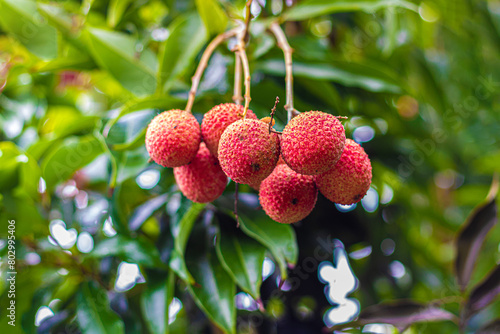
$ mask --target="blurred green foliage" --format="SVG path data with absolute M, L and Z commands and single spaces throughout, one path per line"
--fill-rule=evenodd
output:
M 445 309 L 457 315 L 462 295 L 453 277 L 455 235 L 473 208 L 486 197 L 493 173 L 500 171 L 500 1 L 440 0 L 298 1 L 254 0 L 248 55 L 252 74 L 252 110 L 260 117 L 267 116 L 277 95 L 285 101 L 284 60 L 273 36 L 266 30 L 271 21 L 280 20 L 294 51 L 295 108 L 302 111 L 318 110 L 349 117 L 344 123 L 348 137 L 361 140 L 373 164 L 373 200 L 345 213 L 321 197 L 311 217 L 292 227 L 273 222 L 259 210 L 257 193 L 246 186 L 240 187 L 240 229 L 236 229 L 232 214 L 234 185 L 230 184 L 222 198 L 209 205 L 193 204 L 178 193 L 171 171 L 150 163 L 143 143 L 147 124 L 161 110 L 185 107 L 192 76 L 209 39 L 244 20 L 244 0 L 72 0 L 60 1 L 0 0 L 0 278 L 0 326 L 2 333 L 219 333 L 318 333 L 324 325 L 323 316 L 331 307 L 316 276 L 319 262 L 315 249 L 323 238 L 342 240 L 360 284 L 354 295 L 362 307 L 406 297 L 423 303 L 445 299 Z M 235 59 L 230 44 L 219 47 L 208 64 L 192 111 L 198 119 L 215 104 L 231 101 Z M 500 259 L 500 229 L 490 232 L 478 257 L 470 286 L 478 284 Z M 9 326 L 5 311 L 10 302 L 8 276 L 8 225 L 14 219 L 16 228 L 16 327 Z M 412 325 L 406 332 L 455 333 L 458 326 L 450 321 Z M 500 314 L 498 301 L 470 319 L 469 329 L 473 331 Z M 262 283 L 262 262 L 265 256 L 276 263 L 276 271 Z M 241 290 L 258 301 L 241 308 L 234 297 Z M 295 269 L 306 266 L 307 259 L 316 258 L 314 269 L 304 279 Z M 277 285 L 288 277 L 301 283 L 290 291 L 282 291 Z M 133 276 L 133 282 L 120 290 L 120 272 Z M 287 114 L 279 108 L 276 128 L 284 128 Z M 54 315 L 35 325 L 36 313 Z M 353 256 L 354 251 L 370 249 L 367 256 Z M 335 262 L 330 248 L 326 261 Z

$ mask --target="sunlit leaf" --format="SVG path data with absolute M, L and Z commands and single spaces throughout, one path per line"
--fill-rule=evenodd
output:
M 159 65 L 160 63 L 158 86 L 160 91 L 164 90 L 164 85 L 179 76 L 183 74 L 189 69 L 194 68 L 194 59 L 204 45 L 207 38 L 207 34 L 205 28 L 198 15 L 192 14 L 191 15 L 180 17 L 169 27 L 170 34 L 166 40 L 162 43 L 159 58 Z
M 206 28 L 210 35 L 214 35 L 223 32 L 227 26 L 228 18 L 224 11 L 222 9 L 220 5 L 218 0 L 196 0 L 196 4 L 198 12 L 204 23 Z
M 77 319 L 83 333 L 96 334 L 105 333 L 124 333 L 124 325 L 122 321 L 115 312 L 111 310 L 108 298 L 105 290 L 98 288 L 91 282 L 86 282 L 81 285 L 80 290 L 77 295 Z
M 105 69 L 123 85 L 127 89 L 138 96 L 148 95 L 154 93 L 156 86 L 156 80 L 155 75 L 157 68 L 157 62 L 154 53 L 148 49 L 141 52 L 137 52 L 137 41 L 128 35 L 121 33 L 108 31 L 91 27 L 87 32 L 88 41 L 93 57 L 100 66 Z
M 335 1 L 327 0 L 307 0 L 299 3 L 284 13 L 283 15 L 286 20 L 302 20 L 322 15 L 343 12 L 351 12 L 356 11 L 373 12 L 386 7 L 400 7 L 412 10 L 417 12 L 417 6 L 410 2 L 402 0 L 372 0 L 350 1 L 343 1 L 339 0 Z
M 111 0 L 108 7 L 107 24 L 111 27 L 115 27 L 120 21 L 124 13 L 128 6 L 132 1 L 133 0 Z
M 37 10 L 37 3 L 33 0 L 0 0 L 0 23 L 3 29 L 9 32 L 29 50 L 34 54 L 43 59 L 51 59 L 57 57 L 57 30 L 43 21 Z

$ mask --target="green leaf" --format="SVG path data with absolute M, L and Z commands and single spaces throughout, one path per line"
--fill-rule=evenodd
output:
M 160 258 L 160 255 L 158 250 L 151 241 L 138 237 L 133 239 L 122 235 L 116 235 L 118 236 L 101 241 L 89 255 L 89 257 L 100 258 L 108 256 L 116 256 L 125 261 L 151 267 L 165 267 Z
M 156 113 L 151 110 L 142 110 L 144 111 L 135 112 L 127 115 L 121 118 L 110 128 L 106 137 L 106 141 L 112 150 L 116 150 L 118 151 L 134 149 L 140 145 L 144 145 L 144 139 L 147 127 L 150 122 L 156 114 Z
M 101 142 L 93 135 L 88 135 L 81 137 L 70 137 L 65 140 L 57 147 L 50 152 L 44 159 L 41 166 L 43 172 L 43 176 L 46 182 L 48 189 L 53 189 L 58 183 L 68 179 L 79 169 L 87 165 L 104 152 Z
M 298 21 L 308 19 L 313 17 L 335 13 L 356 11 L 373 12 L 386 7 L 402 7 L 417 12 L 418 8 L 416 5 L 410 2 L 402 0 L 367 0 L 363 1 L 321 0 L 307 0 L 299 3 L 284 13 L 283 16 L 285 20 L 293 20 Z
M 490 196 L 489 201 L 485 204 L 480 205 L 472 212 L 462 230 L 458 235 L 456 243 L 457 256 L 455 263 L 455 270 L 458 283 L 462 291 L 466 289 L 478 258 L 482 246 L 487 234 L 497 223 L 497 208 L 495 200 L 495 196 Z
M 165 279 L 159 279 L 155 278 L 150 280 L 148 276 L 148 283 L 146 288 L 141 297 L 141 309 L 146 321 L 146 324 L 152 334 L 165 334 L 165 322 L 168 322 L 168 318 L 166 318 L 167 310 L 167 283 Z
M 133 0 L 111 0 L 108 7 L 107 24 L 111 27 L 115 27 L 120 21 L 124 13 L 129 5 L 132 1 Z
M 207 252 L 188 252 L 186 259 L 189 270 L 197 284 L 187 286 L 196 303 L 215 324 L 226 333 L 236 333 L 236 312 L 235 301 L 236 287 L 233 281 L 221 265 L 214 250 Z
M 262 281 L 262 271 L 266 250 L 261 244 L 236 229 L 225 230 L 221 230 L 220 235 L 217 239 L 216 249 L 218 257 L 222 265 L 242 290 L 250 294 L 256 300 L 260 299 L 260 288 Z
M 175 240 L 174 243 L 174 249 L 171 256 L 169 264 L 170 268 L 183 280 L 189 284 L 193 284 L 194 280 L 186 266 L 184 256 L 187 243 L 190 234 L 194 223 L 207 204 L 196 203 L 192 203 L 186 211 L 182 206 L 178 211 L 178 215 L 182 217 L 181 219 L 173 219 L 171 224 L 172 228 L 172 234 Z
M 129 223 L 129 228 L 133 231 L 138 230 L 147 219 L 152 216 L 153 213 L 163 207 L 168 200 L 169 194 L 167 193 L 162 195 L 154 197 L 138 207 L 134 211 L 130 218 Z
M 77 319 L 83 333 L 95 334 L 118 333 L 124 333 L 124 325 L 122 321 L 115 312 L 111 310 L 106 291 L 100 288 L 95 287 L 92 282 L 85 282 L 82 285 L 77 295 Z
M 337 62 L 324 63 L 320 64 L 316 63 L 306 63 L 294 62 L 293 67 L 293 72 L 295 76 L 309 78 L 317 80 L 327 80 L 336 82 L 349 87 L 359 87 L 374 92 L 400 93 L 402 90 L 396 78 L 394 78 L 380 71 L 365 65 L 336 61 Z M 285 63 L 281 60 L 269 60 L 259 64 L 257 69 L 269 74 L 283 76 L 285 75 Z
M 192 69 L 195 65 L 193 61 L 202 48 L 206 41 L 207 37 L 206 31 L 198 15 L 192 14 L 187 16 L 183 16 L 174 21 L 169 28 L 171 32 L 168 38 L 162 44 L 160 50 L 159 59 L 160 69 L 159 67 L 158 91 L 162 92 L 166 83 L 169 84 L 177 77 L 184 74 L 188 69 Z
M 223 32 L 226 28 L 228 22 L 228 18 L 224 11 L 217 0 L 196 0 L 196 4 L 197 8 L 199 14 L 202 19 L 205 26 L 210 35 L 215 35 Z
M 287 278 L 287 262 L 293 265 L 296 264 L 298 257 L 298 246 L 297 246 L 295 233 L 293 229 L 290 225 L 282 224 L 273 221 L 269 219 L 249 219 L 240 215 L 239 220 L 242 231 L 268 248 L 279 265 L 283 279 Z
M 44 22 L 37 10 L 37 5 L 35 1 L 31 0 L 0 0 L 0 23 L 5 31 L 8 31 L 30 51 L 37 56 L 43 59 L 54 59 L 57 55 L 57 30 L 53 27 Z
M 500 333 L 500 318 L 498 318 L 493 321 L 483 326 L 477 331 L 476 330 L 475 334 L 496 334 Z
M 115 78 L 128 90 L 138 96 L 150 95 L 154 93 L 156 86 L 156 80 L 155 75 L 157 68 L 157 62 L 154 54 L 151 50 L 145 49 L 140 55 L 136 51 L 136 47 L 137 41 L 130 36 L 122 33 L 114 32 L 95 28 L 87 29 L 88 43 L 93 57 L 100 66 L 105 69 Z

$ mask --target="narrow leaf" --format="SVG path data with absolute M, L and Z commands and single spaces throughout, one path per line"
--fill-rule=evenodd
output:
M 455 263 L 455 268 L 458 284 L 463 292 L 466 288 L 470 279 L 481 248 L 487 234 L 497 222 L 497 208 L 494 196 L 489 196 L 488 202 L 477 207 L 470 215 L 462 231 L 458 235 L 456 243 L 457 255 Z M 492 185 L 492 190 L 495 186 L 495 181 Z
M 207 204 L 192 203 L 182 216 L 182 218 L 177 222 L 172 222 L 172 234 L 175 239 L 174 244 L 174 249 L 171 256 L 169 264 L 170 268 L 183 280 L 189 284 L 193 284 L 194 280 L 186 266 L 184 256 L 186 245 L 194 223 Z
M 393 325 L 399 328 L 405 328 L 414 323 L 423 322 L 427 322 L 447 320 L 452 320 L 456 318 L 452 313 L 433 305 L 426 305 L 408 300 L 402 300 L 394 302 L 381 304 L 371 306 L 362 311 L 357 321 L 358 325 L 364 325 L 374 323 L 384 323 Z
M 345 62 L 331 62 L 327 64 L 323 63 L 306 63 L 294 62 L 293 70 L 294 76 L 320 80 L 326 80 L 336 82 L 349 87 L 357 87 L 362 88 L 368 91 L 377 92 L 400 93 L 402 90 L 398 83 L 397 79 L 390 76 L 382 72 L 365 65 Z M 283 60 L 272 60 L 262 62 L 258 65 L 258 69 L 268 74 L 283 76 L 285 73 L 285 66 Z
M 136 52 L 136 43 L 138 42 L 128 35 L 121 33 L 92 28 L 87 30 L 88 43 L 94 60 L 103 68 L 105 69 L 115 78 L 128 90 L 138 96 L 150 95 L 155 92 L 156 84 L 155 74 L 157 69 L 157 63 L 155 55 L 151 50 L 147 49 L 140 53 Z
M 256 241 L 237 230 L 226 230 L 221 230 L 220 236 L 217 238 L 216 251 L 222 265 L 241 289 L 249 294 L 256 300 L 260 298 L 260 288 L 262 281 L 262 271 L 266 248 Z
M 236 286 L 231 278 L 220 264 L 214 251 L 207 252 L 188 252 L 186 261 L 188 265 L 189 270 L 197 284 L 188 287 L 196 303 L 215 324 L 226 333 L 236 333 L 236 311 L 235 302 Z
M 197 8 L 199 14 L 202 19 L 205 26 L 210 35 L 218 34 L 224 31 L 226 27 L 228 22 L 228 18 L 217 0 L 196 0 L 196 4 Z
M 489 274 L 490 275 L 474 288 L 469 297 L 466 308 L 469 315 L 471 315 L 483 309 L 487 306 L 492 302 L 493 302 L 500 292 L 500 264 Z
M 77 295 L 77 319 L 83 333 L 95 334 L 118 333 L 124 333 L 124 324 L 117 314 L 111 310 L 108 298 L 105 290 L 95 287 L 90 282 L 82 283 L 82 285 Z
M 107 24 L 111 27 L 115 27 L 120 21 L 124 13 L 128 6 L 132 1 L 130 0 L 111 0 L 108 7 Z
M 292 227 L 288 225 L 275 222 L 269 219 L 250 219 L 240 216 L 240 226 L 243 232 L 254 239 L 258 241 L 269 249 L 280 267 L 281 274 L 283 278 L 287 278 L 287 262 L 293 265 L 296 265 L 298 254 L 298 246 L 297 246 L 295 233 Z
M 163 205 L 167 202 L 169 194 L 164 194 L 153 198 L 149 200 L 135 209 L 129 221 L 129 227 L 131 231 L 138 230 L 142 225 L 154 212 L 163 207 Z
M 168 28 L 171 32 L 168 38 L 162 43 L 160 51 L 159 60 L 160 67 L 159 70 L 158 89 L 160 92 L 164 89 L 164 85 L 170 82 L 177 77 L 185 73 L 188 69 L 193 67 L 193 63 L 194 59 L 205 43 L 207 38 L 206 30 L 197 14 L 192 14 L 178 19 Z
M 346 1 L 316 0 L 307 0 L 301 2 L 284 13 L 283 15 L 286 20 L 294 20 L 298 21 L 308 19 L 313 17 L 335 13 L 359 11 L 369 12 L 373 12 L 386 7 L 402 7 L 416 12 L 418 11 L 418 7 L 410 2 L 402 0 L 378 0 Z
M 4 30 L 10 33 L 30 51 L 37 56 L 43 59 L 54 59 L 57 55 L 57 30 L 43 21 L 37 9 L 37 3 L 33 0 L 0 0 L 0 24 Z
M 141 306 L 142 312 L 145 318 L 146 325 L 152 334 L 161 334 L 165 333 L 165 327 L 166 315 L 166 311 L 167 285 L 165 280 L 157 280 L 150 280 L 146 288 L 141 297 Z
M 158 249 L 150 241 L 140 238 L 131 239 L 122 235 L 118 235 L 112 238 L 103 240 L 96 247 L 89 255 L 91 257 L 117 256 L 123 260 L 151 267 L 165 267 L 161 260 Z

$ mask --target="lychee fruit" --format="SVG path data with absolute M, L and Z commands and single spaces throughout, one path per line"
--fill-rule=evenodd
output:
M 337 118 L 332 115 L 319 111 L 309 111 L 301 114 L 293 118 L 285 127 L 282 134 L 281 143 L 281 149 L 283 158 L 290 168 L 299 173 L 307 175 L 318 175 L 327 171 L 339 160 L 344 148 L 345 140 L 345 131 L 343 126 Z
M 218 159 L 211 154 L 204 143 L 201 143 L 198 151 L 195 157 L 189 164 L 174 168 L 174 176 L 177 184 L 183 194 L 189 199 L 194 202 L 203 203 L 211 202 L 220 197 L 226 187 L 228 181 L 227 177 L 220 167 Z
M 201 133 L 199 124 L 195 118 L 191 113 L 177 109 L 165 111 L 156 116 L 150 123 L 147 129 L 146 138 L 146 147 L 149 154 L 153 161 L 164 167 L 177 167 L 185 165 L 192 161 L 197 154 L 201 140 Z
M 260 181 L 256 183 L 248 184 L 248 185 L 255 190 L 258 191 L 260 190 L 260 186 L 262 181 Z M 277 166 L 285 163 L 281 155 L 280 154 L 277 164 Z
M 372 169 L 370 159 L 361 146 L 351 139 L 347 139 L 345 143 L 345 147 L 341 158 L 333 168 L 325 173 L 316 177 L 316 183 L 321 193 L 331 201 L 338 204 L 347 205 L 353 204 L 359 202 L 366 194 L 370 187 L 372 176 Z
M 258 120 L 248 119 L 237 121 L 228 126 L 221 137 L 219 145 L 219 158 L 221 166 L 225 173 L 235 182 L 245 184 L 257 184 L 271 174 L 277 163 L 280 152 L 279 136 L 275 133 L 269 133 L 269 125 Z
M 206 144 L 208 149 L 214 156 L 218 157 L 218 147 L 221 135 L 228 126 L 238 120 L 244 119 L 243 118 L 244 107 L 233 103 L 227 103 L 223 104 L 220 104 L 214 107 L 204 115 L 201 126 L 201 131 L 203 140 Z M 250 119 L 257 119 L 254 113 L 248 109 L 246 117 Z
M 300 221 L 309 215 L 314 208 L 317 198 L 318 191 L 314 181 L 314 176 L 304 175 L 297 173 L 284 163 L 276 167 L 269 177 L 266 178 L 260 185 L 259 197 L 260 203 L 267 215 L 277 222 L 289 224 Z

